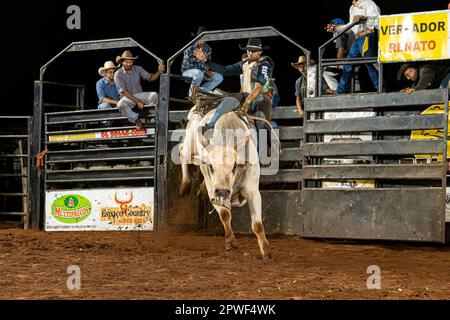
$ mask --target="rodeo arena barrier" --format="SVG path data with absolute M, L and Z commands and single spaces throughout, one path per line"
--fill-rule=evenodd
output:
M 408 61 L 449 60 L 449 53 L 443 51 L 442 55 L 387 54 L 396 38 L 379 32 L 379 57 L 337 60 L 323 58 L 325 48 L 354 24 L 319 47 L 315 97 L 305 98 L 303 119 L 298 113 L 296 106 L 279 106 L 273 109 L 273 116 L 281 145 L 279 156 L 275 161 L 279 168 L 275 174 L 264 174 L 263 167 L 260 182 L 263 222 L 267 234 L 299 235 L 308 238 L 369 239 L 435 242 L 445 242 L 446 224 L 450 215 L 446 213 L 448 165 L 447 137 L 448 127 L 448 88 L 416 91 L 410 94 L 399 92 L 383 92 L 383 64 Z M 189 90 L 191 79 L 171 72 L 173 61 L 198 40 L 215 41 L 270 37 L 280 37 L 301 51 L 311 65 L 311 52 L 273 27 L 207 31 L 198 35 L 168 59 L 166 72 L 160 76 L 158 107 L 145 107 L 147 121 L 144 129 L 136 131 L 116 109 L 98 110 L 87 106 L 84 85 L 44 81 L 44 71 L 57 59 L 72 52 L 124 48 L 140 48 L 160 63 L 161 59 L 131 38 L 102 40 L 72 43 L 41 68 L 40 79 L 35 82 L 33 117 L 0 117 L 0 121 L 7 121 L 12 127 L 3 127 L 0 137 L 4 146 L 0 158 L 11 159 L 2 164 L 3 188 L 0 192 L 2 202 L 1 215 L 10 213 L 22 216 L 24 227 L 52 231 L 81 230 L 164 230 L 180 215 L 190 215 L 190 223 L 207 232 L 215 232 L 218 216 L 208 214 L 213 208 L 207 198 L 198 195 L 199 180 L 195 182 L 187 200 L 180 200 L 177 190 L 181 175 L 180 165 L 174 164 L 174 148 L 183 140 L 186 117 L 193 104 L 185 97 L 176 97 L 175 93 Z M 322 73 L 327 66 L 368 64 L 375 64 L 379 74 L 379 92 L 322 95 Z M 446 11 L 380 17 L 380 28 L 406 21 L 420 22 L 426 15 L 449 16 Z M 239 234 L 252 233 L 248 207 L 235 209 L 232 222 L 234 231 Z M 52 101 L 54 89 L 70 92 L 71 101 Z M 447 46 L 448 30 L 442 38 L 435 39 Z M 12 206 L 6 202 L 11 197 L 22 199 Z M 26 122 L 20 129 L 14 127 L 19 120 Z

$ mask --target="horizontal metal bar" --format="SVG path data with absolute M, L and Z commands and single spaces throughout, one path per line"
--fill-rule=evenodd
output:
M 312 180 L 331 179 L 394 179 L 398 180 L 407 179 L 442 179 L 444 173 L 442 164 L 422 164 L 418 165 L 408 164 L 406 165 L 340 165 L 332 166 L 328 165 L 314 166 L 303 166 L 303 178 Z
M 410 94 L 406 94 L 402 92 L 396 92 L 377 94 L 379 93 L 367 94 L 369 93 L 323 96 L 319 98 L 305 98 L 305 112 L 311 112 L 333 111 L 344 110 L 352 110 L 356 111 L 378 109 L 376 108 L 387 107 L 419 106 L 424 105 L 428 106 L 434 104 L 443 104 L 446 100 L 446 89 L 436 89 L 432 90 L 418 90 Z
M 46 135 L 70 134 L 77 133 L 96 132 L 113 131 L 128 130 L 132 130 L 136 129 L 136 126 L 125 126 L 123 127 L 104 127 L 100 128 L 80 129 L 76 130 L 56 131 L 50 131 L 46 132 Z
M 28 196 L 28 193 L 18 193 L 10 192 L 12 193 L 6 192 L 0 192 L 0 196 Z
M 141 139 L 145 141 L 153 141 L 154 137 L 153 138 L 154 134 L 146 134 L 146 136 L 133 136 L 121 137 L 103 138 L 99 138 L 75 140 L 55 141 L 46 141 L 46 145 L 50 145 L 65 144 L 69 143 L 90 142 L 104 142 L 109 141 L 130 140 L 137 140 Z
M 29 116 L 0 116 L 0 120 L 5 119 L 25 119 L 27 120 L 33 117 Z
M 303 152 L 305 156 L 312 156 L 319 157 L 328 156 L 361 155 L 402 155 L 425 154 L 442 154 L 444 145 L 442 140 L 424 140 L 410 141 L 407 140 L 403 141 L 369 141 L 345 143 L 307 143 L 303 145 Z
M 0 212 L 0 215 L 4 215 L 19 216 L 26 216 L 26 213 L 22 212 Z
M 133 47 L 137 47 L 137 44 L 130 39 L 110 39 L 104 40 L 88 41 L 80 43 L 76 42 L 72 44 L 71 48 L 66 51 L 68 52 L 91 51 L 91 50 L 110 49 L 122 48 Z
M 352 65 L 367 64 L 372 63 L 370 64 L 377 63 L 378 63 L 378 59 L 376 58 L 366 59 L 368 58 L 363 58 L 361 59 L 354 59 L 336 60 L 330 59 L 330 62 L 322 62 L 322 67 L 332 66 L 345 65 Z
M 282 126 L 284 127 L 278 127 L 280 136 L 280 140 L 303 140 L 303 127 L 299 126 L 292 126 L 286 127 Z
M 4 173 L 0 173 L 0 178 L 7 177 L 27 177 L 27 175 L 25 174 L 20 174 Z
M 132 180 L 138 178 L 142 179 L 143 178 L 150 179 L 154 179 L 154 170 L 151 170 L 143 168 L 133 168 L 133 170 L 115 170 L 111 168 L 111 169 L 100 170 L 96 169 L 82 170 L 73 170 L 70 172 L 63 172 L 51 171 L 47 173 L 47 182 L 51 182 L 53 180 L 81 181 L 91 181 L 108 180 L 121 179 Z
M 82 182 L 86 182 L 107 181 L 135 181 L 140 180 L 138 181 L 147 180 L 153 180 L 154 178 L 153 176 L 149 177 L 140 177 L 128 176 L 126 177 L 112 177 L 92 178 L 81 178 L 73 179 L 69 180 L 65 179 L 60 180 L 56 179 L 48 179 L 47 178 L 46 183 L 65 183 Z
M 307 134 L 330 133 L 364 132 L 390 131 L 397 130 L 435 129 L 438 128 L 443 128 L 445 124 L 445 115 L 441 114 L 436 114 L 432 115 L 424 115 L 402 116 L 380 117 L 353 118 L 349 119 L 323 120 L 316 120 L 306 121 L 305 126 L 305 131 Z
M 277 174 L 273 175 L 261 175 L 260 178 L 260 182 L 263 183 L 290 183 L 301 182 L 303 176 L 302 174 L 302 170 L 300 169 L 280 169 Z
M 44 108 L 45 107 L 58 108 L 77 109 L 81 108 L 80 106 L 64 104 L 54 103 L 43 103 Z
M 26 154 L 0 154 L 0 158 L 25 158 L 29 156 Z
M 47 169 L 46 172 L 48 174 L 55 174 L 72 173 L 76 174 L 82 172 L 80 173 L 87 172 L 91 173 L 104 172 L 122 172 L 120 173 L 126 172 L 130 172 L 144 170 L 154 170 L 155 166 L 150 166 L 134 167 L 122 165 L 121 166 L 120 168 L 116 167 L 95 165 L 95 168 L 94 166 L 90 166 L 89 168 L 76 169 L 64 170 L 55 170 Z
M 302 149 L 298 148 L 284 148 L 280 157 L 280 161 L 297 161 L 302 159 Z
M 50 151 L 47 156 L 46 163 L 50 164 L 53 163 L 64 163 L 86 161 L 100 161 L 123 160 L 129 160 L 127 159 L 138 160 L 153 159 L 155 154 L 155 147 L 144 146 L 146 147 L 113 148 L 91 149 L 60 151 L 58 152 Z
M 24 139 L 28 138 L 28 135 L 0 135 L 0 138 L 17 138 Z
M 85 85 L 75 84 L 62 83 L 58 82 L 46 81 L 41 81 L 42 84 L 52 85 L 59 86 L 68 87 L 81 88 L 85 88 Z

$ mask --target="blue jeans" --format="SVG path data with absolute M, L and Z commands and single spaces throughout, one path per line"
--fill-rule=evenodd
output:
M 346 58 L 369 57 L 377 57 L 376 46 L 376 41 L 375 33 L 371 33 L 356 39 L 355 40 Z M 353 70 L 353 65 L 344 65 L 343 69 L 343 73 L 340 80 L 339 84 L 337 88 L 337 93 L 341 94 L 346 92 L 350 81 Z M 378 91 L 378 72 L 373 64 L 366 64 L 368 71 L 369 75 L 376 90 Z M 368 38 L 368 49 L 363 57 L 362 53 L 363 45 L 366 38 Z
M 134 123 L 138 120 L 139 114 L 133 111 L 133 108 L 136 107 L 136 103 L 133 101 L 123 96 L 119 101 L 117 107 L 118 105 L 119 110 L 123 116 L 128 118 L 129 122 Z M 142 92 L 133 94 L 134 97 L 143 101 L 145 105 L 156 106 L 158 103 L 158 97 L 159 99 L 158 93 L 154 92 Z
M 440 87 L 438 87 L 442 89 L 447 88 L 449 80 L 450 80 L 450 73 L 446 75 L 441 82 Z
M 211 91 L 215 89 L 223 80 L 223 76 L 220 73 L 214 72 L 212 77 L 208 77 L 205 73 L 205 72 L 199 69 L 190 69 L 182 72 L 182 75 L 186 77 L 191 77 L 192 79 L 192 84 L 206 91 Z M 190 96 L 191 94 L 191 88 L 189 94 Z
M 98 105 L 98 109 L 105 109 L 116 108 L 116 105 L 113 105 L 109 103 L 102 103 Z
M 208 128 L 213 128 L 220 117 L 225 114 L 232 111 L 238 107 L 240 106 L 240 101 L 233 97 L 225 97 L 219 104 L 216 109 L 214 114 L 208 125 L 210 127 Z

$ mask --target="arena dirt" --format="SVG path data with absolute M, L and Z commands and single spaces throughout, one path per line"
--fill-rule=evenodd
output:
M 392 243 L 336 242 L 302 239 L 295 236 L 273 236 L 269 238 L 273 254 L 272 261 L 262 261 L 257 258 L 259 252 L 256 238 L 252 236 L 239 236 L 240 249 L 225 252 L 223 238 L 196 234 L 141 232 L 105 232 L 49 233 L 16 229 L 2 229 L 0 233 L 0 299 L 7 299 L 446 299 L 450 298 L 450 248 L 446 246 L 405 245 Z M 67 268 L 72 265 L 80 266 L 81 273 L 81 290 L 67 290 Z M 367 267 L 375 264 L 381 268 L 381 289 L 367 289 Z

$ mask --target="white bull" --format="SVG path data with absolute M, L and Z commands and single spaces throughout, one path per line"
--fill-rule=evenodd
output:
M 180 149 L 183 176 L 180 191 L 180 195 L 186 194 L 190 187 L 190 178 L 188 170 L 188 163 L 193 163 L 200 166 L 204 179 L 210 201 L 219 215 L 225 231 L 225 247 L 227 251 L 238 247 L 231 225 L 231 207 L 241 207 L 248 202 L 251 216 L 252 230 L 257 237 L 261 253 L 263 259 L 270 259 L 271 255 L 268 241 L 267 241 L 262 220 L 262 202 L 259 188 L 260 166 L 255 141 L 250 138 L 250 132 L 246 123 L 233 112 L 228 113 L 222 116 L 215 125 L 213 138 L 209 141 L 202 136 L 199 128 L 205 123 L 209 122 L 213 114 L 213 109 L 203 118 L 191 111 L 188 117 L 188 124 L 184 142 Z

